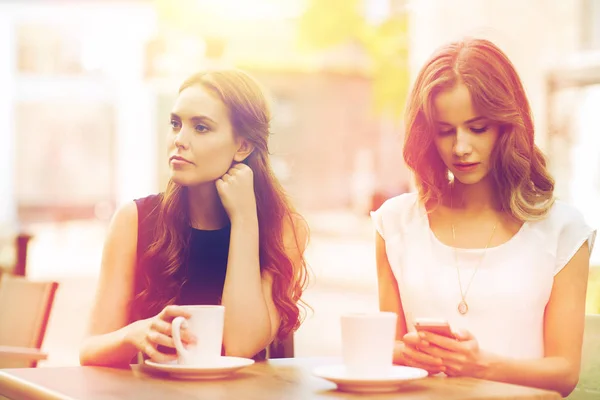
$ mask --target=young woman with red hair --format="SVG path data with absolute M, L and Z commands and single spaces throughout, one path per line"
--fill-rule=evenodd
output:
M 399 314 L 395 363 L 425 368 L 432 373 L 444 372 L 451 376 L 468 376 L 555 390 L 564 395 L 570 393 L 578 382 L 589 262 L 595 234 L 576 209 L 553 197 L 554 182 L 547 169 L 543 154 L 534 142 L 534 129 L 528 100 L 515 68 L 504 53 L 488 40 L 469 39 L 441 47 L 420 70 L 409 97 L 405 118 L 404 159 L 415 175 L 417 191 L 390 199 L 372 214 L 377 231 L 376 248 L 381 309 Z M 454 331 L 454 338 L 414 330 L 414 321 L 419 318 L 446 319 Z
M 167 137 L 170 179 L 164 193 L 146 197 L 124 205 L 113 217 L 104 249 L 97 296 L 91 319 L 91 335 L 83 344 L 80 353 L 81 365 L 127 365 L 139 351 L 158 363 L 176 359 L 171 331 L 171 321 L 178 316 L 188 316 L 181 305 L 217 304 L 225 305 L 224 351 L 227 356 L 255 357 L 278 336 L 284 337 L 298 328 L 301 320 L 299 305 L 307 274 L 303 254 L 307 241 L 308 229 L 302 218 L 294 211 L 270 166 L 268 145 L 270 113 L 263 91 L 255 80 L 240 70 L 202 72 L 192 76 L 182 84 L 170 117 L 170 130 Z M 184 340 L 191 343 L 196 339 L 183 332 Z

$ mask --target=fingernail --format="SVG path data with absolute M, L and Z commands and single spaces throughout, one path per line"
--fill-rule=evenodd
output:
M 430 343 L 428 341 L 424 340 L 423 340 L 419 343 L 423 346 L 429 346 Z
M 422 338 L 426 338 L 426 334 L 423 332 L 419 332 L 419 337 Z

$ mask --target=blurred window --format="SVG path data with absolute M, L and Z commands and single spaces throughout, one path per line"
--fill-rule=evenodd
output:
M 83 73 L 83 67 L 81 61 L 81 43 L 77 34 L 70 29 L 57 25 L 52 25 L 40 23 L 25 23 L 17 27 L 17 35 L 18 72 L 23 73 L 49 75 L 77 75 Z
M 583 14 L 582 12 L 583 20 L 582 28 L 583 30 L 583 47 L 587 50 L 600 50 L 600 0 L 583 0 L 584 5 Z

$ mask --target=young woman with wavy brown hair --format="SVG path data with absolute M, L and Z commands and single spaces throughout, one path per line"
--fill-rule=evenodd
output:
M 164 193 L 149 196 L 124 205 L 113 217 L 104 249 L 97 296 L 91 320 L 91 335 L 81 347 L 80 358 L 82 365 L 126 365 L 139 351 L 158 363 L 176 359 L 171 331 L 171 321 L 178 316 L 188 316 L 182 305 L 216 304 L 226 306 L 223 343 L 225 355 L 254 357 L 277 337 L 284 337 L 298 328 L 301 321 L 300 298 L 306 282 L 307 273 L 303 253 L 307 243 L 308 229 L 302 218 L 293 209 L 270 166 L 268 145 L 270 112 L 263 90 L 253 78 L 237 69 L 197 73 L 183 83 L 170 117 L 170 131 L 167 138 L 170 179 Z M 189 343 L 196 339 L 183 330 L 183 339 Z
M 566 396 L 578 382 L 589 259 L 596 235 L 577 210 L 554 197 L 554 181 L 547 169 L 543 154 L 534 142 L 534 127 L 526 94 L 516 70 L 505 54 L 490 41 L 479 39 L 467 39 L 443 46 L 428 60 L 419 72 L 409 97 L 405 118 L 404 157 L 416 180 L 417 193 L 409 193 L 388 200 L 372 215 L 377 230 L 376 249 L 381 309 L 399 314 L 394 362 L 452 376 L 469 376 L 555 390 Z M 452 337 L 416 330 L 415 323 L 420 317 L 446 320 L 454 331 Z

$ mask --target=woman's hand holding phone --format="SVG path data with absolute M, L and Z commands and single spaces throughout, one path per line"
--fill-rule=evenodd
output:
M 422 323 L 420 328 L 417 328 L 417 322 L 415 326 L 418 331 L 413 333 L 418 336 L 415 346 L 423 354 L 434 359 L 441 361 L 441 370 L 450 376 L 468 376 L 478 378 L 484 378 L 488 370 L 493 356 L 481 351 L 477 340 L 471 333 L 465 330 L 454 332 L 445 324 L 437 324 L 435 327 L 429 326 L 425 328 Z
M 421 349 L 425 346 L 429 346 L 420 337 L 418 332 L 409 332 L 403 336 L 401 346 L 401 358 L 400 362 L 405 365 L 424 369 L 428 371 L 430 375 L 436 374 L 444 371 L 445 369 L 441 358 L 428 354 Z
M 416 319 L 414 324 L 417 332 L 429 332 L 438 335 L 453 339 L 455 338 L 455 335 L 447 321 L 439 319 L 431 319 L 419 318 L 421 319 Z
M 417 332 L 409 332 L 403 336 L 401 344 L 401 355 L 402 359 L 395 361 L 400 361 L 403 365 L 420 368 L 428 371 L 429 375 L 433 375 L 445 371 L 442 359 L 422 351 L 423 346 L 422 341 Z
M 452 335 L 452 332 L 447 322 L 442 320 L 418 319 L 415 323 L 416 332 L 408 332 L 402 339 L 402 362 L 404 365 L 421 368 L 427 370 L 430 375 L 436 374 L 441 372 L 445 372 L 445 367 L 441 358 L 427 353 L 422 350 L 430 345 L 419 336 L 419 332 L 426 330 L 441 335 Z

